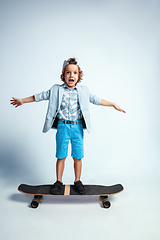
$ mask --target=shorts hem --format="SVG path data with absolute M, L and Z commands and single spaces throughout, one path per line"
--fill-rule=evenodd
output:
M 84 154 L 82 157 L 76 157 L 72 155 L 71 156 L 71 157 L 76 159 L 80 159 L 84 158 Z
M 58 159 L 63 159 L 67 157 L 69 156 L 67 155 L 63 157 L 59 157 L 56 155 L 55 157 Z

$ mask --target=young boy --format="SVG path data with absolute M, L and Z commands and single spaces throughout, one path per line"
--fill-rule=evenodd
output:
M 85 188 L 82 182 L 80 181 L 82 165 L 82 160 L 81 160 L 84 156 L 83 133 L 84 128 L 90 132 L 90 123 L 89 106 L 89 102 L 97 105 L 108 106 L 112 106 L 117 110 L 125 113 L 125 111 L 115 104 L 111 102 L 101 99 L 91 94 L 86 86 L 81 85 L 77 84 L 82 80 L 83 73 L 77 63 L 75 58 L 71 58 L 64 61 L 62 71 L 61 78 L 64 83 L 61 85 L 56 84 L 52 86 L 50 90 L 33 95 L 33 96 L 21 99 L 15 98 L 11 99 L 11 104 L 16 107 L 23 105 L 25 103 L 34 102 L 34 101 L 38 102 L 44 100 L 49 100 L 48 108 L 45 122 L 43 130 L 44 133 L 53 128 L 57 128 L 56 139 L 56 155 L 57 159 L 56 168 L 57 181 L 55 182 L 50 190 L 50 194 L 59 194 L 60 190 L 62 186 L 62 176 L 63 174 L 65 161 L 68 153 L 68 148 L 69 140 L 71 143 L 71 155 L 74 161 L 74 165 L 75 179 L 74 184 L 77 192 L 81 194 L 85 194 Z

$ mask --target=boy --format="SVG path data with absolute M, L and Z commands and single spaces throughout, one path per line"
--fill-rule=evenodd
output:
M 64 61 L 62 71 L 61 78 L 64 83 L 61 85 L 56 84 L 52 86 L 50 90 L 36 94 L 30 97 L 21 99 L 15 98 L 11 99 L 11 104 L 16 107 L 21 106 L 22 104 L 36 101 L 37 102 L 44 100 L 49 100 L 48 108 L 45 122 L 43 130 L 44 133 L 53 128 L 57 128 L 56 139 L 56 155 L 57 159 L 56 168 L 57 181 L 55 182 L 50 190 L 50 194 L 59 194 L 60 190 L 62 186 L 62 177 L 64 169 L 64 164 L 67 156 L 68 150 L 68 145 L 70 140 L 71 144 L 71 155 L 74 161 L 74 165 L 75 179 L 74 184 L 77 192 L 81 194 L 85 194 L 85 188 L 82 182 L 80 181 L 82 165 L 82 160 L 81 160 L 84 156 L 83 133 L 83 129 L 86 128 L 90 133 L 90 123 L 89 106 L 89 102 L 97 105 L 108 106 L 112 106 L 117 110 L 125 113 L 125 111 L 115 104 L 99 98 L 91 94 L 86 86 L 83 86 L 78 84 L 82 79 L 83 73 L 80 68 L 74 57 Z

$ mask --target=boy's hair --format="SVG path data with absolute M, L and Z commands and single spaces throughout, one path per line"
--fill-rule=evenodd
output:
M 83 73 L 79 66 L 79 65 L 76 64 L 78 68 L 78 71 L 79 75 L 77 83 L 81 81 L 83 76 Z M 61 76 L 60 76 L 62 81 L 65 82 L 65 73 L 66 67 L 68 66 L 68 65 L 63 68 Z M 75 58 L 71 58 L 66 61 L 70 64 L 75 64 L 76 60 Z

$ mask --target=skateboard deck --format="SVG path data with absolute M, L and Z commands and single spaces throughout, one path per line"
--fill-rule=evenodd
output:
M 85 187 L 86 193 L 83 195 L 80 194 L 76 192 L 75 187 L 74 185 L 62 185 L 60 192 L 58 195 L 54 195 L 50 193 L 50 190 L 53 185 L 38 185 L 34 186 L 30 185 L 23 184 L 19 185 L 18 190 L 19 191 L 22 193 L 29 195 L 34 195 L 34 197 L 31 203 L 31 207 L 33 208 L 37 208 L 40 202 L 42 202 L 43 198 L 44 195 L 49 196 L 94 196 L 98 196 L 102 207 L 107 208 L 108 208 L 112 205 L 111 204 L 109 201 L 109 196 L 117 194 L 123 191 L 124 189 L 122 185 L 121 184 L 111 185 L 113 186 L 93 185 L 84 185 Z

